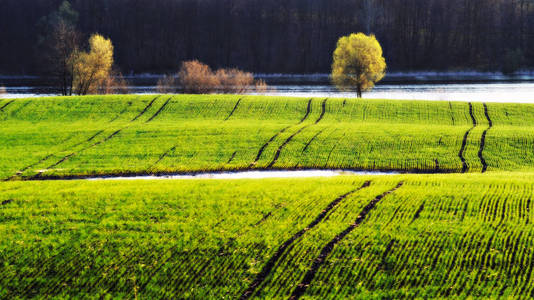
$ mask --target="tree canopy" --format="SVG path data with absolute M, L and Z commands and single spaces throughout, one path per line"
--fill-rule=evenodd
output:
M 381 80 L 385 76 L 386 64 L 382 49 L 374 35 L 366 35 L 362 33 L 353 34 L 348 36 L 344 36 L 339 39 L 338 43 L 333 55 L 332 74 L 332 78 L 335 85 L 341 90 L 345 90 L 351 87 L 356 87 L 358 97 L 361 97 L 363 91 L 369 91 L 374 87 L 375 83 Z
M 113 63 L 113 50 L 114 48 L 110 39 L 107 39 L 98 34 L 93 34 L 89 40 L 89 51 L 75 51 L 71 57 L 73 67 L 74 89 L 76 94 L 83 95 L 91 93 L 97 93 L 98 90 L 109 76 Z

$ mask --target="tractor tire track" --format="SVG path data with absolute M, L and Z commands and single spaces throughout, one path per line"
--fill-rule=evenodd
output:
M 271 137 L 260 149 L 255 159 L 249 166 L 249 168 L 251 168 L 260 160 L 261 156 L 265 150 L 278 136 L 286 131 L 290 128 L 301 124 L 308 118 L 311 111 L 311 105 L 312 99 L 308 100 L 308 104 L 306 112 L 302 120 L 295 125 L 291 125 L 284 128 Z
M 167 100 L 166 101 L 153 116 L 148 119 L 145 123 L 147 123 L 151 121 L 159 115 L 162 111 L 168 104 L 171 101 L 172 97 Z
M 319 117 L 316 121 L 315 124 L 318 124 L 323 118 L 326 112 L 326 103 L 328 99 L 326 99 L 322 102 L 321 108 L 321 110 L 322 108 L 321 113 Z
M 233 152 L 233 153 L 230 158 L 227 162 L 227 164 L 230 164 L 234 159 L 237 153 L 237 151 Z
M 414 222 L 419 218 L 421 213 L 424 209 L 425 202 L 423 202 L 416 212 L 414 216 L 409 224 L 410 225 Z
M 309 124 L 301 128 L 296 132 L 290 136 L 281 144 L 277 150 L 273 159 L 271 162 L 267 167 L 267 168 L 271 168 L 277 161 L 284 147 L 292 141 L 295 136 L 296 136 L 306 129 L 310 127 L 319 123 L 324 116 L 326 107 L 326 103 L 327 99 L 325 99 L 322 104 L 321 112 L 319 117 L 314 124 Z M 308 107 L 306 116 L 302 119 L 300 123 L 304 122 L 307 118 L 311 110 L 311 99 L 309 103 L 308 102 Z
M 8 102 L 1 107 L 0 108 L 0 112 L 3 112 L 4 109 L 15 101 L 16 100 L 12 100 Z
M 53 153 L 46 156 L 40 160 L 32 164 L 25 167 L 18 171 L 13 175 L 8 178 L 3 180 L 3 181 L 7 181 L 11 180 L 17 176 L 19 176 L 24 172 L 31 168 L 44 162 L 54 156 L 54 153 Z M 63 150 L 59 152 L 63 152 L 69 150 L 70 148 L 74 148 L 86 143 L 90 142 L 100 135 L 106 131 L 104 130 L 100 130 L 86 140 L 75 144 L 64 150 Z M 116 116 L 111 120 L 107 123 L 111 123 L 118 119 L 121 115 L 125 113 L 129 107 L 133 104 L 129 102 L 127 107 L 124 109 Z M 33 176 L 34 178 L 37 176 Z M 83 151 L 84 149 L 80 150 Z
M 238 99 L 238 100 L 235 105 L 233 109 L 230 113 L 225 119 L 224 121 L 228 121 L 232 116 L 235 112 L 240 104 L 242 99 Z
M 302 153 L 306 152 L 306 151 L 315 139 L 327 129 L 325 128 L 320 131 L 309 140 L 305 146 L 302 151 Z
M 459 152 L 458 155 L 462 163 L 462 173 L 466 173 L 468 170 L 468 165 L 464 156 L 465 150 L 467 143 L 467 139 L 470 133 L 477 125 L 476 119 L 475 118 L 473 114 L 473 107 L 471 102 L 468 103 L 469 107 L 469 113 L 472 120 L 472 122 L 473 126 L 469 129 L 468 129 L 464 135 L 461 147 Z
M 18 171 L 13 175 L 3 180 L 3 181 L 7 181 L 11 180 L 17 176 L 19 176 L 29 169 L 34 167 L 44 162 L 54 156 L 54 154 L 49 154 L 38 161 L 21 169 Z M 97 133 L 90 137 L 86 140 L 70 146 L 70 148 L 74 148 L 79 146 L 80 145 L 91 141 L 104 132 L 104 130 L 101 130 L 97 132 Z
M 76 155 L 82 152 L 102 144 L 110 140 L 126 129 L 132 125 L 128 125 L 121 128 L 113 132 L 113 133 L 101 140 L 85 147 L 76 152 L 73 152 L 65 156 L 59 160 L 55 163 L 46 168 L 44 171 L 46 171 L 56 167 L 67 160 Z M 160 96 L 156 96 L 143 110 L 142 112 L 129 122 L 133 122 L 146 113 L 146 112 Z M 40 172 L 31 178 L 33 179 L 40 178 L 44 172 Z M 170 99 L 168 99 L 162 106 L 163 107 L 167 104 Z M 162 110 L 161 106 L 158 111 L 158 112 Z M 93 139 L 89 139 L 89 141 Z
M 366 205 L 360 213 L 354 223 L 352 224 L 332 239 L 322 250 L 319 256 L 314 261 L 303 279 L 297 286 L 289 299 L 299 299 L 304 294 L 316 275 L 320 267 L 325 263 L 328 256 L 334 249 L 336 245 L 340 242 L 350 233 L 362 223 L 371 210 L 373 210 L 380 201 L 385 197 L 393 193 L 401 187 L 403 186 L 404 182 L 399 182 L 393 189 L 389 190 L 378 196 Z
M 177 146 L 178 145 L 175 145 L 169 149 L 162 154 L 158 159 L 158 160 L 151 165 L 148 169 L 149 170 L 153 169 L 153 167 L 163 160 L 166 157 L 172 152 L 176 150 Z M 225 121 L 229 119 L 233 114 L 237 108 L 240 103 L 242 99 L 239 99 L 234 107 L 233 111 L 230 114 L 225 120 Z M 169 99 L 152 118 L 150 118 L 147 122 L 151 121 L 168 103 L 171 99 Z M 235 158 L 236 152 L 235 152 L 227 163 L 229 163 Z
M 133 122 L 135 121 L 146 113 L 146 112 L 154 103 L 159 97 L 161 97 L 162 96 L 158 96 L 151 100 L 151 101 L 138 115 L 131 120 L 131 122 Z
M 255 279 L 243 293 L 240 298 L 242 300 L 251 298 L 256 290 L 265 280 L 274 268 L 276 263 L 280 260 L 286 251 L 295 241 L 320 223 L 327 215 L 335 207 L 343 200 L 349 196 L 365 188 L 370 186 L 371 182 L 367 180 L 362 186 L 356 189 L 342 195 L 337 198 L 328 205 L 308 226 L 296 233 L 279 247 L 273 256 L 269 259 Z
M 124 127 L 114 132 L 113 133 L 102 140 L 92 144 L 84 148 L 83 148 L 77 152 L 73 152 L 65 156 L 55 163 L 46 168 L 45 170 L 48 170 L 54 168 L 65 161 L 77 154 L 91 148 L 101 144 L 111 139 L 118 134 L 123 130 L 127 128 L 128 127 Z M 40 173 L 36 176 L 38 176 L 42 173 Z
M 299 124 L 304 122 L 309 116 L 309 115 L 311 112 L 312 99 L 309 99 L 307 106 L 306 114 L 305 115 L 301 120 Z
M 480 147 L 478 154 L 480 160 L 482 164 L 482 173 L 486 172 L 488 167 L 487 163 L 483 156 L 483 153 L 486 141 L 486 136 L 489 130 L 493 127 L 493 123 L 490 117 L 488 112 L 488 108 L 486 103 L 483 103 L 485 116 L 488 122 L 488 127 L 483 133 L 481 138 Z
M 1 206 L 3 206 L 11 203 L 15 200 L 11 199 L 7 199 L 9 200 L 5 200 L 0 203 Z
M 172 147 L 161 155 L 160 156 L 157 161 L 148 168 L 150 170 L 156 165 L 160 162 L 172 152 L 176 149 L 177 146 L 174 146 Z

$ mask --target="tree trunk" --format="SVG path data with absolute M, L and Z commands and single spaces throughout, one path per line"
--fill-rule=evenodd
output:
M 357 96 L 358 98 L 362 98 L 362 90 L 361 85 L 357 85 Z

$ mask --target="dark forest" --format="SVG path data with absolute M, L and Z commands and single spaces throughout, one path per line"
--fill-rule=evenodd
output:
M 374 33 L 383 47 L 389 70 L 399 71 L 412 70 L 467 70 L 498 71 L 514 63 L 530 69 L 534 64 L 534 0 L 268 0 L 71 0 L 72 6 L 79 13 L 78 30 L 86 35 L 97 32 L 112 39 L 115 49 L 115 61 L 124 74 L 151 72 L 161 73 L 175 71 L 183 60 L 199 59 L 214 68 L 235 67 L 258 73 L 328 73 L 332 62 L 332 52 L 339 37 L 352 32 Z M 40 74 L 43 54 L 37 42 L 40 32 L 38 21 L 58 8 L 63 0 L 0 0 L 0 74 Z

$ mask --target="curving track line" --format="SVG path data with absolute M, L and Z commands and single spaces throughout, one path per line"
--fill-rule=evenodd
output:
M 94 147 L 106 142 L 110 140 L 129 127 L 131 125 L 127 125 L 115 131 L 104 139 L 89 145 L 83 148 L 76 152 L 73 152 L 65 156 L 45 169 L 45 170 L 49 170 L 59 165 L 77 154 Z M 142 112 L 129 122 L 134 122 L 146 113 L 150 107 L 152 107 L 154 103 L 160 96 L 156 96 L 143 110 Z M 42 177 L 43 172 L 41 172 L 31 177 L 34 179 Z M 166 105 L 170 99 L 162 106 L 162 107 Z M 158 112 L 162 110 L 162 108 L 159 109 Z M 91 137 L 88 141 L 92 141 Z
M 477 123 L 473 113 L 473 107 L 471 102 L 468 103 L 469 107 L 469 113 L 472 120 L 472 122 L 473 126 L 469 129 L 465 133 L 463 138 L 462 145 L 458 154 L 459 157 L 462 163 L 462 173 L 466 173 L 468 170 L 468 165 L 464 156 L 465 150 L 467 143 L 467 139 L 470 133 L 477 125 Z
M 242 100 L 243 99 L 238 99 L 238 100 L 235 105 L 233 109 L 230 113 L 225 119 L 225 121 L 228 121 L 233 115 L 237 109 L 240 104 Z
M 260 159 L 262 155 L 265 150 L 278 136 L 286 131 L 290 128 L 301 124 L 308 118 L 310 113 L 311 113 L 311 106 L 312 100 L 311 98 L 308 102 L 307 109 L 305 114 L 301 121 L 294 125 L 291 125 L 284 128 L 271 137 L 260 149 L 255 159 L 249 166 L 249 168 L 252 168 Z
M 322 109 L 319 117 L 314 124 L 310 124 L 305 126 L 301 128 L 296 132 L 290 136 L 281 144 L 277 150 L 273 159 L 269 165 L 268 164 L 267 168 L 271 168 L 277 161 L 284 147 L 291 142 L 294 137 L 299 134 L 306 129 L 310 127 L 319 123 L 323 118 L 325 114 L 326 107 L 326 103 L 327 99 L 325 99 L 322 104 Z M 310 101 L 308 105 L 308 112 L 310 111 L 311 101 Z M 301 122 L 302 123 L 308 117 L 309 112 Z
M 327 256 L 333 251 L 336 245 L 340 242 L 351 232 L 363 222 L 370 211 L 374 209 L 378 203 L 385 197 L 394 192 L 404 184 L 403 182 L 399 182 L 393 189 L 389 190 L 378 196 L 366 205 L 360 213 L 354 223 L 352 224 L 343 231 L 337 235 L 325 246 L 323 248 L 320 254 L 313 262 L 310 268 L 302 280 L 297 286 L 289 299 L 299 299 L 304 294 L 316 275 L 316 274 L 319 269 L 326 261 Z
M 486 141 L 486 136 L 489 130 L 493 127 L 493 123 L 489 115 L 488 108 L 486 103 L 483 103 L 485 116 L 488 122 L 488 127 L 483 133 L 481 138 L 480 147 L 478 154 L 480 160 L 483 166 L 482 169 L 482 173 L 486 172 L 488 167 L 487 163 L 484 157 L 483 158 L 483 153 Z
M 283 243 L 277 250 L 273 256 L 269 259 L 255 279 L 243 293 L 240 298 L 241 300 L 248 299 L 252 296 L 258 287 L 263 283 L 274 268 L 277 262 L 281 259 L 285 252 L 295 241 L 320 223 L 328 214 L 334 208 L 343 200 L 349 196 L 365 188 L 370 186 L 371 182 L 367 180 L 362 186 L 340 196 L 330 203 L 308 226 L 294 234 L 294 235 Z

